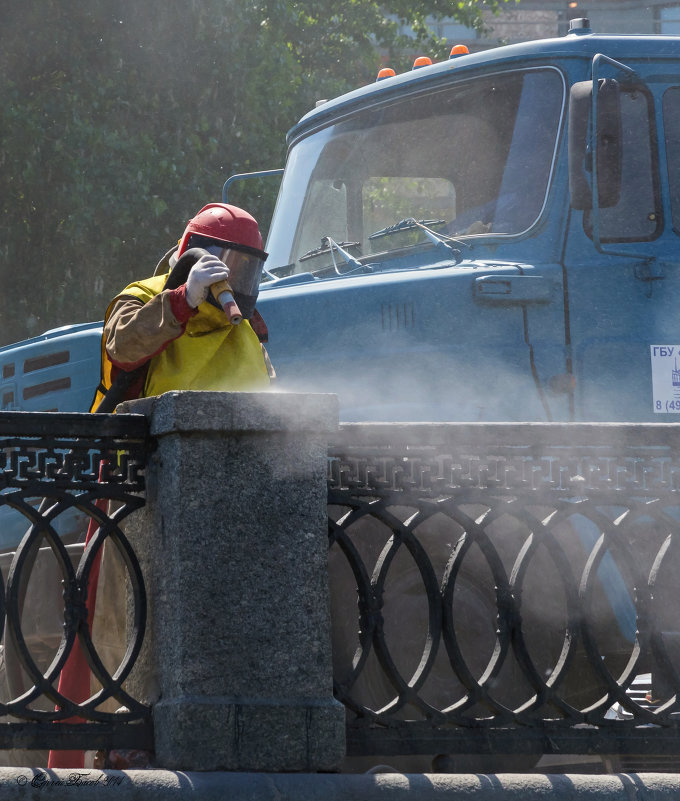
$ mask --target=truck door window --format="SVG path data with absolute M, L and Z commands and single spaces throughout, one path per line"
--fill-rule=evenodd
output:
M 658 172 L 656 146 L 653 123 L 652 97 L 645 90 L 637 89 L 633 91 L 621 91 L 622 135 L 622 167 L 620 201 L 613 207 L 599 209 L 599 234 L 602 242 L 644 241 L 655 238 L 661 231 L 662 218 L 657 176 Z M 583 218 L 587 234 L 592 237 L 592 217 L 587 211 Z
M 325 239 L 357 243 L 351 253 L 357 257 L 395 259 L 405 246 L 432 246 L 420 231 L 385 230 L 408 218 L 440 222 L 436 229 L 444 233 L 519 235 L 536 222 L 546 201 L 564 106 L 565 86 L 562 74 L 555 68 L 516 69 L 385 100 L 379 95 L 367 99 L 365 107 L 305 136 L 292 145 L 267 246 L 270 256 L 266 266 L 276 274 L 313 271 L 323 275 L 329 254 L 308 255 Z
M 673 87 L 665 92 L 663 99 L 663 113 L 667 162 L 668 178 L 673 231 L 680 236 L 680 87 Z

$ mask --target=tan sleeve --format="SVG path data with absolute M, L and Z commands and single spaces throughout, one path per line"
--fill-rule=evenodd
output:
M 186 325 L 177 320 L 171 308 L 169 293 L 164 291 L 154 297 L 145 304 L 137 298 L 124 296 L 117 301 L 113 307 L 104 327 L 107 354 L 114 364 L 125 369 L 129 369 L 145 361 L 155 354 L 163 350 L 168 343 L 181 335 Z

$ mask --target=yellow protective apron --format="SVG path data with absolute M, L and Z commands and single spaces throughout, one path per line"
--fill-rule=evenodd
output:
M 238 326 L 232 326 L 221 309 L 205 301 L 198 308 L 198 313 L 188 320 L 184 334 L 169 343 L 165 349 L 150 359 L 143 396 L 157 395 L 172 390 L 251 391 L 265 389 L 269 384 L 269 377 L 261 345 L 249 322 L 245 319 Z M 116 301 L 122 296 L 135 296 L 145 303 L 161 292 L 167 279 L 167 274 L 131 284 L 112 301 L 106 313 L 107 319 Z M 102 337 L 102 364 L 101 383 L 92 406 L 93 410 L 97 407 L 111 383 L 112 365 L 106 351 L 104 337 Z

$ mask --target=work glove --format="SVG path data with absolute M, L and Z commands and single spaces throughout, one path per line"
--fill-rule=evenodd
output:
M 230 273 L 229 268 L 214 255 L 206 253 L 192 266 L 186 281 L 186 299 L 189 306 L 196 309 L 200 304 L 206 300 L 210 286 L 219 281 L 228 279 Z

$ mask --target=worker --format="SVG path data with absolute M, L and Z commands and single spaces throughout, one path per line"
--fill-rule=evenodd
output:
M 172 390 L 261 390 L 269 385 L 273 370 L 263 345 L 267 338 L 266 327 L 255 306 L 263 266 L 266 256 L 257 222 L 247 211 L 231 205 L 212 203 L 205 206 L 189 221 L 177 247 L 164 256 L 152 277 L 132 283 L 113 299 L 106 312 L 102 344 L 102 374 L 91 411 L 112 411 L 121 400 L 160 394 Z M 209 288 L 226 279 L 243 318 L 239 324 L 233 325 Z
M 247 211 L 231 205 L 213 202 L 203 207 L 188 223 L 177 247 L 165 254 L 152 277 L 132 283 L 113 299 L 106 312 L 102 340 L 101 380 L 90 411 L 111 411 L 123 400 L 160 394 L 172 390 L 236 391 L 266 389 L 275 375 L 264 346 L 268 329 L 255 307 L 263 266 L 266 256 L 257 222 Z M 126 647 L 124 591 L 127 571 L 119 553 L 106 542 L 92 569 L 89 583 L 88 622 L 99 656 L 112 674 L 121 662 Z M 80 704 L 91 696 L 90 673 L 84 653 L 75 646 L 61 672 L 58 691 Z M 84 768 L 84 752 L 52 750 L 47 767 Z M 107 765 L 142 767 L 147 752 L 118 752 L 114 762 L 111 754 L 97 757 Z M 93 519 L 86 535 L 86 545 L 99 528 Z M 210 290 L 222 282 L 227 282 L 226 295 Z

